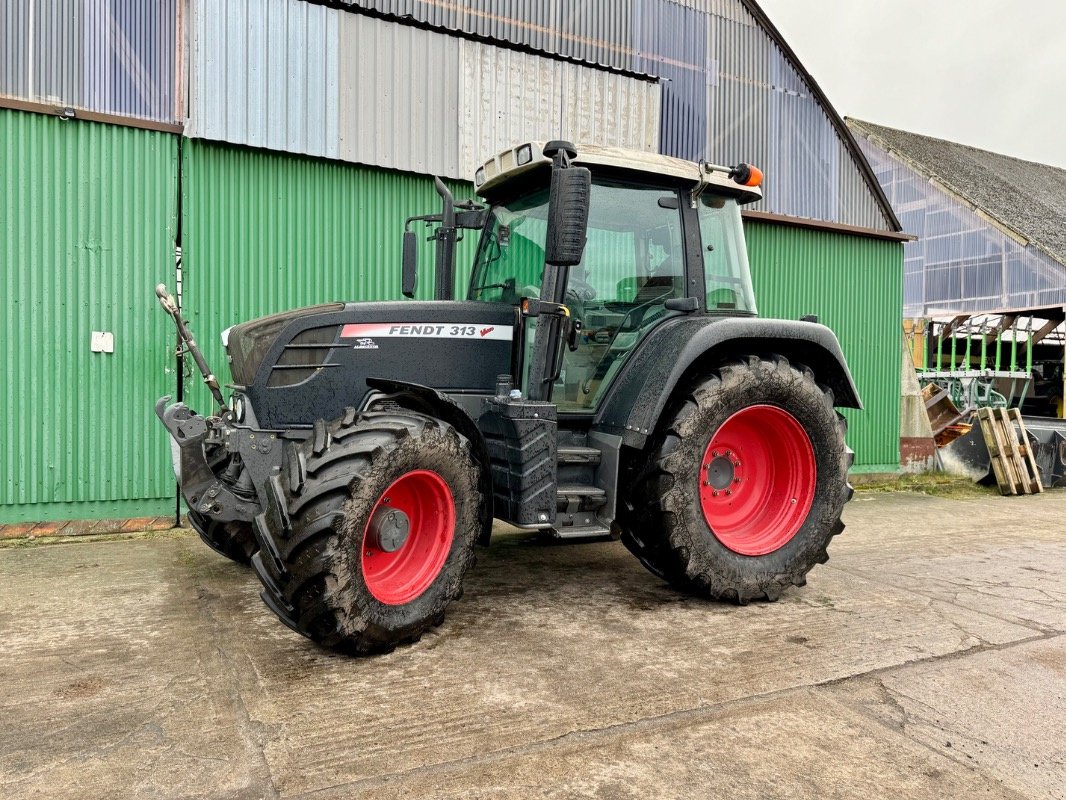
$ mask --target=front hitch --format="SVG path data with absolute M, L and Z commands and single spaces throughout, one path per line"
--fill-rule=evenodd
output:
M 170 434 L 179 451 L 178 465 L 180 469 L 179 481 L 182 494 L 190 508 L 219 521 L 251 521 L 260 511 L 258 503 L 253 499 L 240 496 L 214 472 L 207 458 L 207 447 L 213 444 L 220 452 L 228 450 L 222 428 L 226 424 L 216 419 L 205 419 L 181 402 L 168 405 L 171 396 L 163 396 L 155 404 L 155 412 Z

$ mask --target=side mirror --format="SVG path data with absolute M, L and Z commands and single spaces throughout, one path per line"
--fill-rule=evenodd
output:
M 587 168 L 579 167 L 562 168 L 557 166 L 552 169 L 545 249 L 545 262 L 564 267 L 576 266 L 580 263 L 585 245 L 590 201 L 591 173 Z
M 418 244 L 415 231 L 405 230 L 403 236 L 402 259 L 402 285 L 401 290 L 404 297 L 414 298 L 417 278 L 417 252 Z

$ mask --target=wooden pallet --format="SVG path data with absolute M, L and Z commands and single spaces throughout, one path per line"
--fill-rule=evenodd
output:
M 982 408 L 978 410 L 978 417 L 983 437 L 989 453 L 992 467 L 1002 496 L 1042 493 L 1043 488 L 1037 466 L 1020 412 L 1017 408 L 1005 409 Z

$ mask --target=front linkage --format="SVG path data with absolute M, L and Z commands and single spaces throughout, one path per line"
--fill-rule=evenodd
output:
M 250 524 L 261 511 L 262 505 L 254 487 L 265 485 L 271 474 L 276 473 L 281 465 L 281 445 L 276 431 L 265 431 L 237 424 L 221 393 L 217 379 L 208 366 L 174 300 L 161 283 L 155 290 L 160 303 L 175 323 L 182 348 L 191 355 L 219 407 L 218 416 L 202 417 L 182 402 L 169 405 L 172 396 L 163 396 L 156 403 L 155 412 L 170 434 L 176 449 L 174 463 L 182 494 L 188 504 L 193 522 L 203 537 L 205 533 L 196 522 L 207 518 L 220 522 L 240 522 Z

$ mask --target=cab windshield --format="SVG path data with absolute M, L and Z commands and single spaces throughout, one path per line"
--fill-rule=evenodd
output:
M 681 196 L 677 188 L 650 184 L 621 183 L 594 177 L 583 262 L 570 270 L 564 303 L 582 327 L 574 348 L 564 353 L 564 366 L 552 395 L 562 410 L 582 410 L 594 407 L 631 351 L 650 327 L 679 312 L 665 308 L 667 299 L 685 297 L 684 246 L 680 209 Z M 544 189 L 492 207 L 476 256 L 468 298 L 477 301 L 516 304 L 524 297 L 539 297 L 542 280 L 549 193 Z

